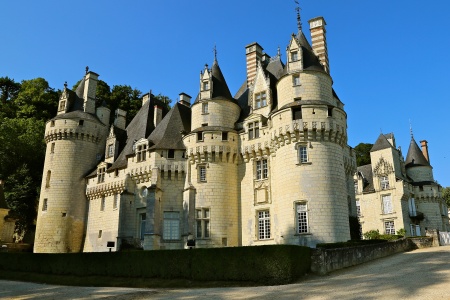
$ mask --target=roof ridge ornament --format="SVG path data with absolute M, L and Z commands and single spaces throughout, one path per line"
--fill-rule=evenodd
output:
M 300 12 L 301 9 L 299 5 L 299 1 L 298 0 L 294 0 L 296 4 L 296 8 L 295 9 L 297 13 L 297 21 L 298 33 L 299 35 L 302 31 L 302 25 L 301 21 Z
M 215 44 L 213 49 L 214 57 L 214 63 L 218 63 L 217 60 L 217 51 L 216 44 Z
M 411 121 L 412 120 L 409 120 L 410 126 L 410 131 L 411 139 L 414 139 L 412 126 Z

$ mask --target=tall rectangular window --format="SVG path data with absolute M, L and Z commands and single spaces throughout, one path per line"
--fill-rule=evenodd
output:
M 257 180 L 263 179 L 267 179 L 268 177 L 268 168 L 267 159 L 261 159 L 263 160 L 256 161 L 256 176 Z
M 358 194 L 358 182 L 356 179 L 354 182 L 354 186 L 355 194 Z
M 103 183 L 105 179 L 105 176 L 106 168 L 104 167 L 98 169 L 97 174 L 98 183 Z
M 110 157 L 114 156 L 114 146 L 115 145 L 111 144 L 109 145 L 108 146 L 108 157 Z
M 202 112 L 203 114 L 207 114 L 208 112 L 208 103 L 202 103 Z
M 360 200 L 357 199 L 356 201 L 356 205 L 357 217 L 361 217 L 360 201 Z
M 180 225 L 179 212 L 164 212 L 163 215 L 164 218 L 163 223 L 163 239 L 166 240 L 179 240 L 180 238 Z
M 48 205 L 48 200 L 46 197 L 44 200 L 43 198 L 42 211 L 47 211 Z
M 103 211 L 105 210 L 105 205 L 106 203 L 105 196 L 102 196 L 100 206 L 100 210 Z
M 199 238 L 209 238 L 210 236 L 210 212 L 209 208 L 203 208 L 201 209 L 197 209 L 196 212 L 196 237 Z
M 385 228 L 385 234 L 394 235 L 395 235 L 395 232 L 394 221 L 386 221 L 384 222 Z
M 308 162 L 308 158 L 307 147 L 306 145 L 299 145 L 298 148 L 298 157 L 299 163 L 306 163 Z
M 228 132 L 224 132 L 226 131 L 222 132 L 222 141 L 227 141 L 228 139 Z
M 114 194 L 113 209 L 117 209 L 119 198 L 119 194 Z
M 137 147 L 137 162 L 145 161 L 146 159 L 146 157 L 147 145 L 140 145 L 138 146 Z
M 139 234 L 140 240 L 144 240 L 144 236 L 146 224 L 146 213 L 143 213 L 139 214 Z
M 410 198 L 408 201 L 409 211 L 409 215 L 414 217 L 414 216 L 418 215 L 417 214 L 415 203 L 415 199 L 414 198 Z
M 203 133 L 204 132 L 201 131 L 197 132 L 197 141 L 203 141 Z
M 382 202 L 383 214 L 386 214 L 393 213 L 393 208 L 392 204 L 391 195 L 383 195 L 382 198 Z
M 264 210 L 266 211 L 259 211 L 258 214 L 258 238 L 261 240 L 270 239 L 271 234 L 270 231 L 270 215 L 269 210 Z
M 248 136 L 249 140 L 256 138 L 259 138 L 259 122 L 248 123 Z
M 169 149 L 168 152 L 168 159 L 174 159 L 175 157 L 175 150 L 173 149 Z
M 202 182 L 206 182 L 206 166 L 199 166 L 199 181 Z
M 293 75 L 292 79 L 293 83 L 293 86 L 297 86 L 300 85 L 300 76 L 298 75 Z
M 51 145 L 51 149 L 50 153 L 54 153 L 55 145 L 54 141 Z
M 305 203 L 298 203 L 297 205 L 296 203 L 297 221 L 297 233 L 307 233 L 309 232 L 308 223 L 308 217 L 307 204 Z
M 208 81 L 204 81 L 203 84 L 203 89 L 204 91 L 209 90 L 209 82 Z
M 389 181 L 388 176 L 381 176 L 380 179 L 381 190 L 385 190 L 389 189 Z

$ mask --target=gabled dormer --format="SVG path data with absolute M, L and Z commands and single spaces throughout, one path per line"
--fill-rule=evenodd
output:
M 119 143 L 117 139 L 116 134 L 114 130 L 114 125 L 111 125 L 110 129 L 109 134 L 106 141 L 105 156 L 105 162 L 113 164 L 112 163 L 114 162 L 118 155 L 119 149 Z
M 301 71 L 303 68 L 303 62 L 302 58 L 303 58 L 302 48 L 295 34 L 292 34 L 291 39 L 286 51 L 287 63 L 287 69 L 289 73 L 292 72 Z
M 148 152 L 149 148 L 148 141 L 146 138 L 142 138 L 135 142 L 135 143 L 133 147 L 134 148 L 135 158 L 136 156 L 135 162 L 142 162 L 147 160 L 148 156 Z
M 268 74 L 266 75 L 262 66 L 261 62 L 258 62 L 258 66 L 256 72 L 255 78 L 253 82 L 250 87 L 249 100 L 249 105 L 252 109 L 252 111 L 258 114 L 261 114 L 267 117 L 270 112 L 272 105 L 272 95 L 270 77 Z
M 67 88 L 67 83 L 64 84 L 64 89 L 60 97 L 58 106 L 58 110 L 57 115 L 63 114 L 67 112 L 70 105 L 69 104 L 69 91 Z
M 210 99 L 212 98 L 213 82 L 212 80 L 211 69 L 208 69 L 208 65 L 206 63 L 205 66 L 204 70 L 200 72 L 200 98 L 201 100 Z

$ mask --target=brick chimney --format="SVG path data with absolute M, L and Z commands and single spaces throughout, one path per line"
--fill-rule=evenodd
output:
M 258 43 L 254 42 L 246 46 L 246 55 L 247 77 L 247 86 L 250 86 L 252 84 L 255 77 L 258 63 L 262 59 L 263 53 L 262 54 L 263 49 Z
M 420 141 L 422 150 L 422 152 L 424 156 L 427 160 L 429 162 L 430 162 L 428 150 L 428 146 L 427 143 L 429 143 L 425 140 L 421 140 L 423 141 Z
M 329 68 L 328 53 L 327 49 L 326 36 L 326 31 L 325 27 L 326 23 L 323 17 L 317 17 L 310 20 L 309 19 L 311 37 L 312 43 L 312 47 L 314 52 L 319 59 L 325 70 L 328 74 L 330 73 Z
M 155 105 L 154 108 L 154 125 L 155 127 L 159 124 L 162 119 L 163 109 L 157 105 Z
M 95 114 L 96 111 L 95 106 L 95 101 L 97 84 L 99 75 L 89 70 L 85 76 L 85 84 L 83 96 L 84 100 L 84 111 L 88 113 Z
M 142 106 L 144 106 L 144 104 L 150 100 L 150 98 L 151 92 L 149 93 L 147 93 L 143 95 L 142 100 Z
M 192 97 L 188 95 L 185 93 L 180 93 L 179 96 L 179 103 L 188 107 L 190 107 L 190 101 Z

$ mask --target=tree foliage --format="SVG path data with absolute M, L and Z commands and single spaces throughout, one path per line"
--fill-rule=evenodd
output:
M 373 144 L 367 143 L 360 143 L 353 149 L 355 150 L 356 160 L 357 166 L 361 166 L 372 163 L 371 162 L 370 155 L 370 151 L 373 146 Z
M 449 207 L 450 209 L 450 187 L 447 187 L 443 188 L 442 192 L 442 196 L 444 199 L 446 203 L 447 207 Z
M 14 117 L 15 111 L 13 107 L 13 103 L 12 99 L 16 97 L 20 89 L 21 85 L 8 77 L 0 77 L 0 118 L 5 117 Z

